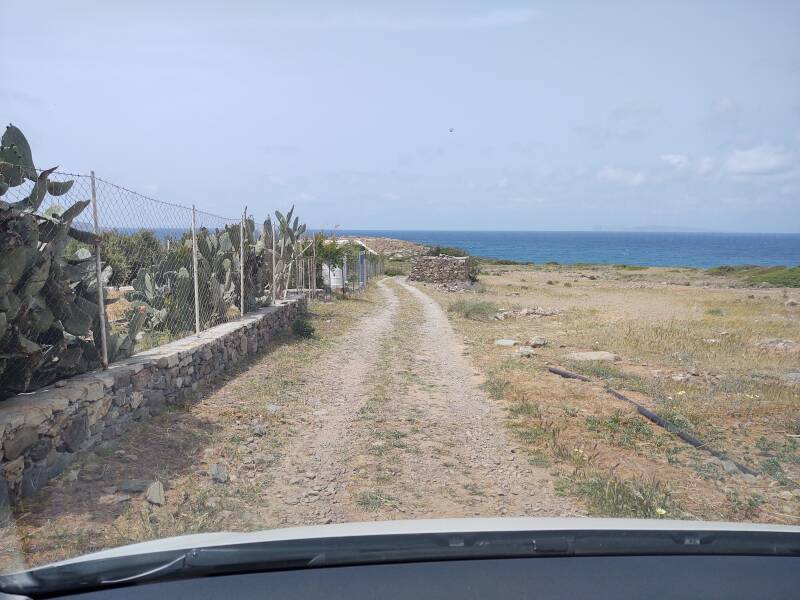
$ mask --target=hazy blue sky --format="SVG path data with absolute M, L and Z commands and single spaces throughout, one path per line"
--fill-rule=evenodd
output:
M 84 172 L 93 169 L 106 179 L 162 199 L 235 215 L 246 205 L 257 214 L 294 203 L 311 226 L 414 229 L 576 229 L 651 225 L 749 231 L 800 231 L 800 2 L 508 2 L 215 2 L 52 2 L 1 0 L 0 9 L 0 115 L 22 128 L 31 142 L 37 164 Z

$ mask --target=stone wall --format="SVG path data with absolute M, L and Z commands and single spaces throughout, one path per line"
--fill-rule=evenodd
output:
M 65 470 L 78 453 L 89 449 L 101 442 L 118 436 L 137 422 L 164 411 L 165 407 L 181 400 L 229 372 L 244 358 L 255 354 L 305 310 L 305 299 L 282 302 L 256 311 L 236 320 L 138 354 L 111 365 L 107 370 L 90 372 L 66 379 L 31 393 L 21 394 L 0 403 L 0 504 L 31 493 Z
M 474 277 L 471 271 L 470 257 L 454 257 L 441 255 L 439 256 L 421 256 L 413 258 L 409 279 L 414 280 L 441 284 L 471 281 Z

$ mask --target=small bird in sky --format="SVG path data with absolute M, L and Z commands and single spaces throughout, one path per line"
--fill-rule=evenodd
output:
M 449 132 L 452 133 L 456 130 L 452 127 L 450 129 L 449 127 Z

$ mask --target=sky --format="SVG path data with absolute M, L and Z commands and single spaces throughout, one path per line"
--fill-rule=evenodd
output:
M 728 231 L 800 232 L 800 3 L 795 1 L 549 2 L 476 1 L 450 2 L 133 2 L 1 0 L 0 15 L 0 115 L 26 132 L 38 167 L 57 165 L 70 172 L 88 172 L 158 199 L 235 217 L 246 207 L 257 216 L 293 205 L 310 227 L 358 229 L 569 230 L 649 227 Z

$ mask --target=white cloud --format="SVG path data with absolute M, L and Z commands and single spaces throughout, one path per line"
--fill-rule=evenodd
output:
M 715 165 L 715 161 L 713 158 L 706 156 L 697 161 L 696 168 L 697 172 L 701 175 L 705 175 L 709 173 L 714 169 Z
M 264 24 L 275 27 L 305 29 L 361 29 L 407 31 L 434 30 L 473 30 L 515 26 L 526 24 L 539 16 L 540 11 L 531 9 L 520 9 L 518 10 L 500 10 L 490 11 L 480 14 L 457 16 L 398 16 L 368 15 L 358 13 L 322 16 L 277 16 L 267 18 Z
M 800 191 L 800 186 L 792 183 L 784 184 L 780 189 L 780 193 L 784 195 L 797 195 Z
M 497 182 L 497 187 L 502 189 L 503 188 L 507 187 L 509 182 L 508 178 L 504 177 L 501 177 Z
M 710 109 L 710 113 L 719 115 L 732 113 L 738 109 L 737 104 L 730 98 L 726 97 L 724 98 L 716 99 L 711 104 Z
M 738 175 L 755 175 L 775 173 L 786 170 L 792 165 L 793 159 L 792 155 L 783 148 L 764 145 L 733 152 L 725 162 L 725 167 L 728 172 Z
M 679 154 L 662 154 L 660 158 L 664 162 L 675 168 L 680 170 L 686 168 L 689 164 L 689 159 L 687 156 Z
M 611 167 L 604 167 L 597 172 L 597 177 L 602 181 L 632 186 L 638 186 L 646 181 L 646 175 L 640 171 L 633 171 Z

